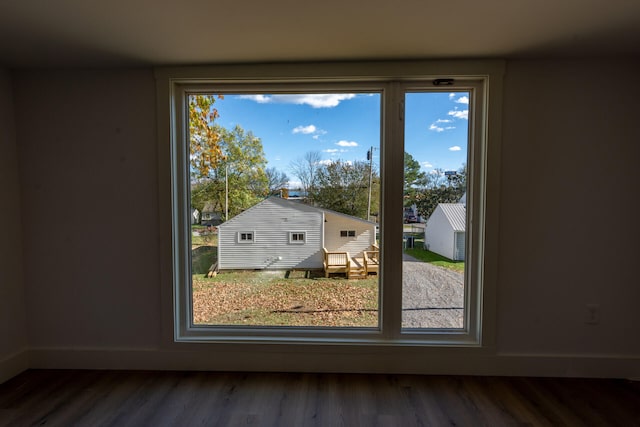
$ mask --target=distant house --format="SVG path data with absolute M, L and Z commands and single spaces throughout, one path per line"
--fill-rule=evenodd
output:
M 464 203 L 440 203 L 435 209 L 427 221 L 424 234 L 424 248 L 457 262 L 465 260 L 465 239 L 466 217 L 466 208 Z
M 376 224 L 365 220 L 329 210 L 314 207 L 295 201 L 274 197 L 270 197 L 219 226 L 218 231 L 218 270 L 252 269 L 323 269 L 324 251 L 335 251 L 348 252 L 351 257 L 362 256 L 363 252 L 371 250 L 376 241 Z
M 208 225 L 216 226 L 222 223 L 222 214 L 215 206 L 215 202 L 209 201 L 205 203 L 200 216 L 200 221 L 202 225 Z

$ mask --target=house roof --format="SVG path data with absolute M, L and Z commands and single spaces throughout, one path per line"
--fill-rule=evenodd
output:
M 440 207 L 446 218 L 451 225 L 454 231 L 465 231 L 466 227 L 466 212 L 465 205 L 461 203 L 442 203 L 437 206 Z
M 313 211 L 324 212 L 343 217 L 350 220 L 364 223 L 370 225 L 377 225 L 376 223 L 342 213 L 305 204 L 299 201 L 290 200 L 274 196 L 271 196 L 244 211 L 227 221 L 218 226 L 223 228 L 225 224 L 231 223 L 241 219 L 246 213 L 258 208 L 268 201 L 277 203 L 290 208 L 308 212 Z

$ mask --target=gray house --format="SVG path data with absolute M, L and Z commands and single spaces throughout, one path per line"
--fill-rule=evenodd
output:
M 466 208 L 464 203 L 440 203 L 435 209 L 427 221 L 424 234 L 424 248 L 457 262 L 465 260 L 465 239 L 466 217 Z
M 324 259 L 323 250 L 347 252 L 353 257 L 360 256 L 375 245 L 375 223 L 340 213 L 307 205 L 302 203 L 276 197 L 270 197 L 219 226 L 218 243 L 218 270 L 249 269 L 322 269 Z
M 216 205 L 213 201 L 209 201 L 205 203 L 200 216 L 200 221 L 202 225 L 208 225 L 216 226 L 222 223 L 222 214 L 219 209 L 216 209 Z

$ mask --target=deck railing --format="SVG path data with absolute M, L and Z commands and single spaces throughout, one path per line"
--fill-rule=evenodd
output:
M 369 251 L 363 251 L 362 255 L 352 258 L 348 252 L 338 251 L 328 251 L 323 247 L 323 265 L 326 278 L 332 273 L 344 273 L 348 278 L 357 277 L 361 278 L 366 276 L 370 273 L 378 273 L 379 269 L 379 251 L 377 245 L 372 245 Z
M 324 258 L 323 264 L 325 273 L 325 277 L 329 277 L 329 273 L 344 273 L 348 275 L 350 270 L 350 264 L 351 258 L 348 252 L 330 252 L 323 248 L 323 252 Z

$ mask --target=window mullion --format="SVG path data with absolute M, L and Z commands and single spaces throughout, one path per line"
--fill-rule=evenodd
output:
M 400 84 L 396 82 L 387 84 L 383 99 L 383 116 L 381 169 L 382 173 L 382 225 L 381 229 L 382 257 L 381 288 L 381 324 L 385 339 L 394 339 L 400 335 L 401 323 L 402 289 L 402 241 L 396 237 L 402 235 L 403 176 L 404 154 L 404 143 L 403 98 Z

